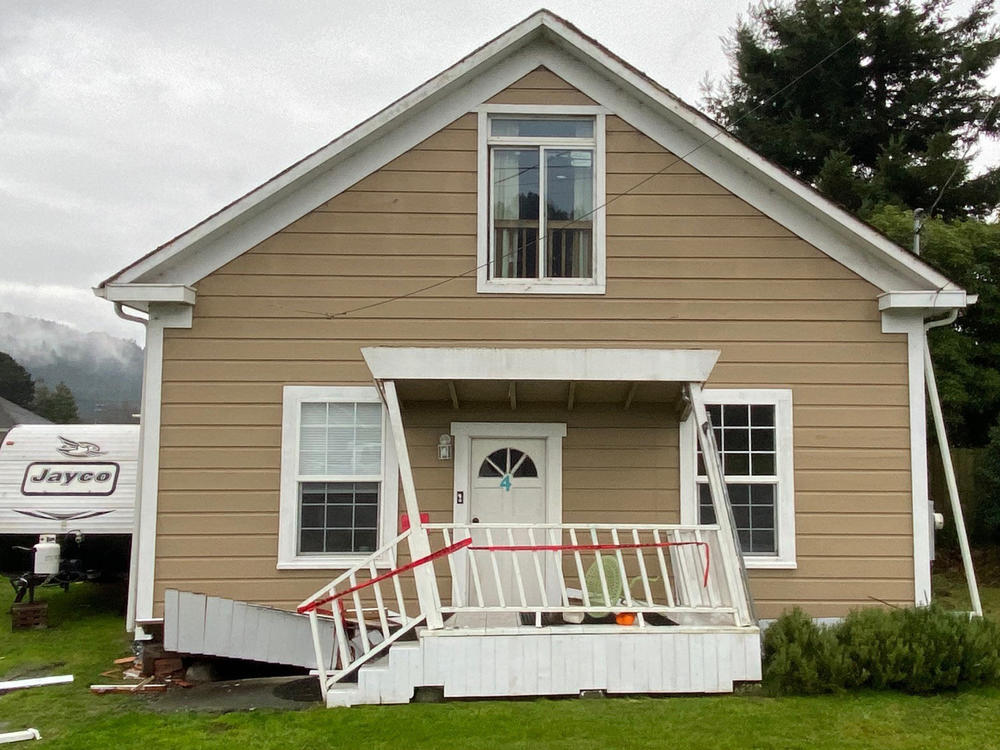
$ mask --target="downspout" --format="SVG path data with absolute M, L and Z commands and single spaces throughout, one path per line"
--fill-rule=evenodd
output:
M 126 616 L 126 631 L 133 632 L 135 628 L 136 596 L 136 590 L 138 578 L 138 551 L 139 529 L 141 515 L 140 511 L 142 474 L 141 468 L 142 454 L 142 430 L 140 429 L 140 437 L 138 449 L 134 509 L 134 516 L 132 538 L 130 545 L 130 556 L 127 607 Z M 146 327 L 148 319 L 126 313 L 121 302 L 114 302 L 114 309 L 117 316 L 127 321 L 139 323 Z M 145 389 L 145 367 L 144 365 L 143 380 L 143 392 Z M 140 408 L 140 423 L 144 418 Z
M 928 332 L 933 328 L 948 326 L 954 323 L 958 315 L 958 309 L 954 309 L 944 318 L 925 322 L 924 363 L 926 387 L 934 421 L 937 440 L 941 456 L 961 553 L 973 614 L 982 617 L 982 608 L 967 534 L 949 447 L 929 346 Z
M 144 318 L 132 315 L 125 312 L 122 302 L 114 302 L 114 309 L 117 316 L 125 320 L 142 324 L 144 327 L 148 322 L 148 318 Z

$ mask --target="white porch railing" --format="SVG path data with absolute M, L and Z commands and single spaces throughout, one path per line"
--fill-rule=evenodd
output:
M 744 625 L 752 622 L 739 586 L 738 570 L 728 556 L 718 525 L 502 524 L 428 524 L 406 531 L 299 604 L 298 612 L 309 614 L 321 688 L 325 699 L 327 690 L 422 623 L 453 616 L 444 626 L 462 625 L 462 614 L 515 613 L 535 626 L 610 622 L 619 615 L 641 628 L 666 625 Z M 376 560 L 396 559 L 396 552 L 412 545 L 414 534 L 426 535 L 434 552 L 389 570 L 377 566 Z M 335 641 L 331 661 L 324 662 L 319 619 L 333 620 Z M 430 574 L 433 590 L 420 596 L 418 571 Z M 419 603 L 432 602 L 433 613 Z
M 450 597 L 444 594 L 443 614 L 504 612 L 533 613 L 536 625 L 542 625 L 546 614 L 559 614 L 562 621 L 589 622 L 618 613 L 634 616 L 636 626 L 645 627 L 652 621 L 660 623 L 730 625 L 749 624 L 738 585 L 717 525 L 507 524 L 424 524 L 435 547 L 450 547 L 460 540 L 471 539 L 471 543 L 446 557 L 452 584 Z
M 297 611 L 309 615 L 321 690 L 325 700 L 328 687 L 342 679 L 362 664 L 380 654 L 426 619 L 426 613 L 420 612 L 416 602 L 412 572 L 417 565 L 402 566 L 389 570 L 379 569 L 378 562 L 385 559 L 396 560 L 401 544 L 413 533 L 411 528 L 334 579 L 299 605 Z M 330 663 L 324 659 L 319 618 L 333 620 L 335 642 Z

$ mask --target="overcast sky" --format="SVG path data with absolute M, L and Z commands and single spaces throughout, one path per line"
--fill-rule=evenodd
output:
M 203 2 L 109 2 L 0 1 L 0 310 L 35 316 L 142 340 L 141 326 L 116 319 L 110 304 L 92 296 L 91 287 L 144 253 L 182 231 L 375 112 L 538 9 L 541 0 L 509 0 L 498 4 L 452 0 L 287 2 L 239 0 Z M 748 5 L 748 0 L 552 1 L 546 5 L 692 104 L 697 104 L 705 73 L 720 78 L 727 69 L 721 40 Z M 995 163 L 1000 149 L 990 143 L 987 158 Z

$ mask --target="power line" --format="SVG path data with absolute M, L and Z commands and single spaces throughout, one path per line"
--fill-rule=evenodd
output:
M 960 159 L 956 161 L 955 167 L 940 189 L 938 194 L 927 213 L 927 218 L 931 218 L 945 191 L 949 186 L 961 167 L 965 164 L 967 157 L 972 148 L 978 141 L 978 133 L 995 112 L 1000 104 L 1000 96 L 996 97 L 993 105 L 989 111 L 974 130 L 973 137 L 970 137 L 968 144 Z
M 297 310 L 301 312 L 320 316 L 330 319 L 346 316 L 420 294 L 474 273 L 490 264 L 493 259 L 459 273 L 403 294 L 385 298 L 378 301 L 334 313 Z M 676 164 L 684 160 L 728 131 L 720 127 L 717 132 L 688 151 L 678 156 L 660 169 L 639 181 L 626 190 L 613 196 L 602 204 L 570 222 L 564 229 L 571 227 L 573 223 L 580 222 L 625 196 L 662 174 Z M 730 128 L 734 127 L 796 84 L 828 61 L 858 38 L 854 35 L 780 89 L 767 97 L 749 111 L 730 124 Z M 504 260 L 510 253 L 502 255 L 500 260 Z

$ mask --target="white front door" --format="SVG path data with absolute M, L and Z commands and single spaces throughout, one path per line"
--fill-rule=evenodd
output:
M 471 443 L 469 515 L 474 546 L 519 546 L 532 544 L 532 534 L 525 528 L 477 530 L 475 524 L 531 525 L 536 526 L 546 522 L 545 439 L 489 438 L 473 438 Z M 485 606 L 510 606 L 541 604 L 543 600 L 531 552 L 496 551 L 491 553 L 475 553 Z M 534 534 L 535 543 L 544 543 L 544 532 L 537 529 Z
M 475 547 L 514 546 L 553 543 L 539 525 L 562 523 L 562 441 L 566 434 L 566 425 L 562 423 L 521 423 L 453 422 L 451 427 L 455 442 L 454 487 L 454 522 L 461 528 L 469 528 Z M 525 601 L 529 606 L 541 603 L 542 597 L 535 562 L 536 554 L 550 602 L 559 601 L 560 589 L 556 566 L 557 555 L 551 552 L 470 551 L 468 560 L 474 556 L 484 606 L 504 606 L 516 611 Z M 478 607 L 479 599 L 470 563 L 456 566 L 453 595 L 460 606 Z M 525 528 L 507 528 L 514 525 L 535 526 L 533 535 Z M 497 524 L 503 526 L 488 533 L 484 524 Z

